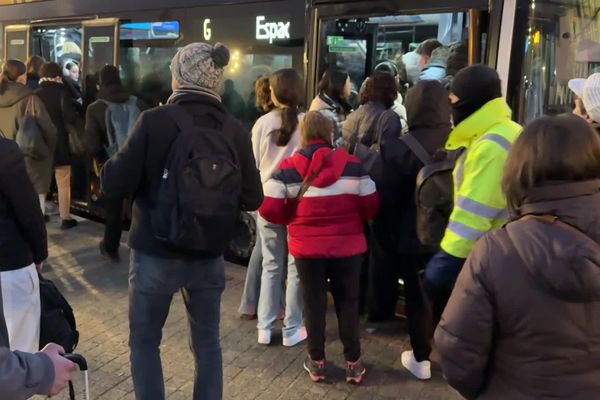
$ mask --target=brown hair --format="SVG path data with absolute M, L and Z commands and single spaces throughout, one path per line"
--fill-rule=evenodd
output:
M 543 117 L 528 124 L 513 145 L 505 165 L 502 186 L 507 199 L 508 207 L 513 213 L 518 214 L 518 210 L 526 197 L 529 189 L 554 181 L 570 182 L 600 179 L 600 137 L 583 119 L 569 114 L 556 117 Z
M 443 44 L 436 39 L 428 39 L 424 41 L 418 46 L 418 47 L 415 52 L 420 55 L 423 55 L 431 57 L 432 54 L 434 50 L 438 48 L 443 46 Z
M 0 94 L 3 94 L 6 89 L 6 83 L 11 82 L 16 82 L 16 80 L 27 72 L 26 66 L 23 62 L 14 59 L 10 59 L 5 62 L 2 67 L 2 71 L 0 73 Z
M 277 145 L 282 147 L 288 144 L 293 134 L 298 126 L 298 112 L 304 96 L 304 87 L 302 79 L 294 69 L 289 68 L 279 70 L 274 73 L 269 80 L 270 86 L 274 96 L 282 107 L 281 111 L 282 127 L 271 132 Z
M 45 62 L 45 59 L 42 57 L 37 55 L 33 55 L 28 58 L 28 59 L 26 63 L 27 69 L 27 73 L 35 75 L 39 77 L 40 75 L 40 70 L 42 66 Z
M 360 104 L 365 104 L 369 102 L 378 102 L 383 103 L 386 109 L 392 107 L 398 95 L 397 90 L 398 88 L 394 76 L 390 73 L 382 71 L 376 71 L 367 81 L 364 88 L 360 93 Z
M 263 111 L 268 112 L 275 108 L 271 98 L 271 92 L 270 88 L 269 77 L 263 76 L 258 79 L 255 83 L 255 91 L 256 105 L 260 107 Z
M 51 78 L 62 77 L 63 75 L 62 70 L 59 65 L 53 62 L 47 62 L 49 63 L 44 63 L 40 69 L 39 74 L 40 78 Z
M 332 138 L 333 124 L 331 120 L 318 111 L 309 111 L 304 117 L 300 124 L 301 138 L 303 145 L 313 140 L 323 140 L 327 145 L 332 146 Z

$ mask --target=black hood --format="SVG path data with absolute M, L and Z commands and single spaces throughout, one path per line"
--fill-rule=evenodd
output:
M 124 103 L 129 100 L 130 94 L 123 86 L 119 85 L 110 85 L 103 88 L 98 92 L 97 97 L 99 99 L 105 100 L 114 103 Z
M 0 108 L 8 108 L 13 106 L 24 98 L 33 93 L 31 89 L 24 85 L 13 82 L 8 82 L 4 84 L 4 90 L 2 94 L 0 94 Z
M 439 148 L 443 148 L 447 139 L 448 135 L 451 130 L 451 111 L 448 98 L 448 92 L 440 82 L 433 80 L 424 80 L 419 82 L 407 92 L 405 104 L 409 129 L 414 136 L 418 138 L 422 145 L 432 154 Z
M 600 180 L 580 182 L 551 184 L 531 190 L 524 204 L 519 211 L 519 215 L 552 215 L 580 231 L 573 230 L 556 223 L 549 223 L 536 220 L 524 220 L 506 225 L 506 230 L 520 257 L 530 272 L 546 291 L 559 298 L 572 302 L 600 301 Z

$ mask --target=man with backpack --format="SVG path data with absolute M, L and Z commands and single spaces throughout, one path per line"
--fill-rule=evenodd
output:
M 502 96 L 500 79 L 496 71 L 484 65 L 472 65 L 460 71 L 453 80 L 449 97 L 451 105 L 454 128 L 450 134 L 445 146 L 448 151 L 464 149 L 456 161 L 453 174 L 454 186 L 454 204 L 439 249 L 426 266 L 424 285 L 433 306 L 433 328 L 437 325 L 461 268 L 477 240 L 490 230 L 501 227 L 507 220 L 506 201 L 501 189 L 501 181 L 505 162 L 511 146 L 521 131 L 521 126 L 511 120 L 511 111 Z M 431 376 L 429 359 L 418 359 L 414 349 L 402 353 L 402 365 L 419 379 L 427 379 Z M 417 231 L 421 229 L 420 224 L 428 221 L 417 221 Z M 419 219 L 419 204 L 417 204 L 417 220 Z M 428 332 L 427 340 L 431 338 L 433 332 Z
M 220 44 L 193 43 L 178 51 L 171 63 L 173 93 L 167 105 L 142 113 L 123 148 L 105 164 L 101 176 L 103 192 L 106 196 L 114 198 L 134 196 L 133 217 L 128 241 L 132 251 L 130 270 L 130 340 L 132 375 L 137 399 L 165 399 L 165 394 L 159 350 L 162 331 L 174 293 L 182 291 L 191 330 L 191 346 L 195 359 L 196 374 L 193 399 L 213 400 L 222 398 L 222 360 L 219 335 L 220 302 L 225 283 L 223 253 L 233 234 L 240 211 L 256 211 L 263 199 L 262 187 L 252 150 L 250 136 L 238 121 L 228 114 L 218 94 L 223 84 L 224 67 L 229 63 L 229 50 Z
M 89 106 L 86 113 L 85 140 L 87 149 L 97 165 L 102 165 L 122 147 L 141 111 L 146 108 L 143 102 L 128 92 L 122 85 L 118 68 L 114 66 L 107 65 L 99 72 L 99 83 L 100 89 L 97 96 L 97 100 Z M 103 202 L 105 213 L 105 229 L 104 238 L 100 245 L 101 254 L 114 262 L 119 262 L 119 250 L 122 228 L 123 198 L 108 199 L 104 197 Z

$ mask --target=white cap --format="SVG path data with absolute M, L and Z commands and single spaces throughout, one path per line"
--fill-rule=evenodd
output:
M 568 82 L 569 88 L 581 99 L 589 117 L 596 122 L 600 122 L 600 73 L 594 73 L 586 79 L 573 79 Z

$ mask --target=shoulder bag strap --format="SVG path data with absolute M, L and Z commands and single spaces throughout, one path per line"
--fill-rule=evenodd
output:
M 303 181 L 299 191 L 296 197 L 296 201 L 299 202 L 303 197 L 314 181 L 332 154 L 333 154 L 334 150 L 332 150 L 327 154 L 326 154 L 321 163 L 311 174 L 306 176 Z
M 431 156 L 427 151 L 415 137 L 409 133 L 400 137 L 400 140 L 406 144 L 409 148 L 417 157 L 424 165 L 430 164 L 433 160 Z

